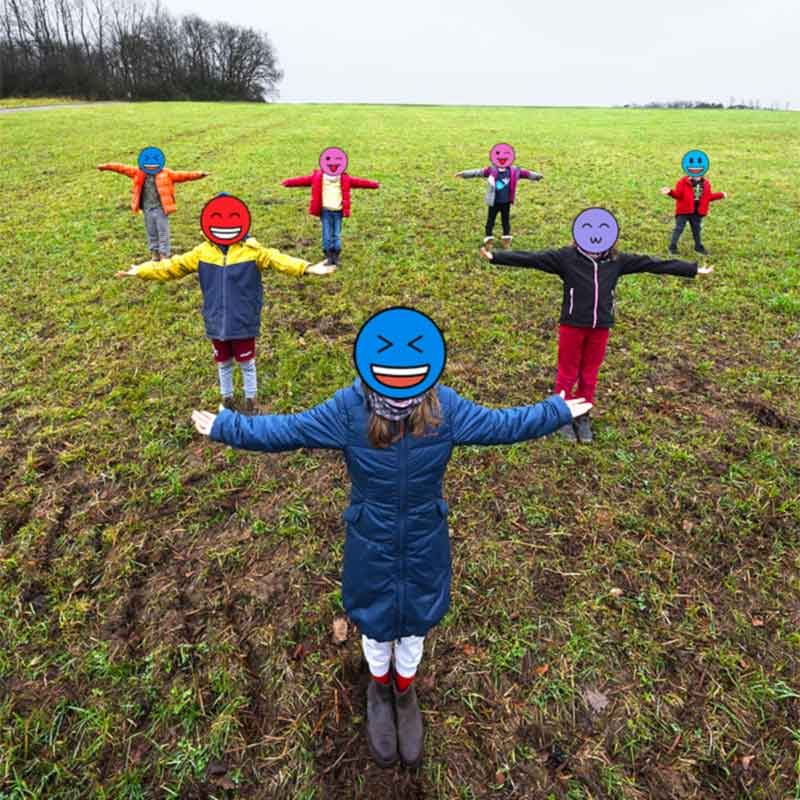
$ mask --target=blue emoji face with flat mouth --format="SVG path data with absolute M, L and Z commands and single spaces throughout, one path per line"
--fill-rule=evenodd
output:
M 426 315 L 414 309 L 405 307 L 392 307 L 376 313 L 362 326 L 355 340 L 353 355 L 356 368 L 363 382 L 376 393 L 393 399 L 408 399 L 421 395 L 437 383 L 446 363 L 446 347 L 444 337 L 435 323 Z
M 138 165 L 140 169 L 149 174 L 153 175 L 161 171 L 165 164 L 165 158 L 163 153 L 158 147 L 147 147 L 142 149 L 138 157 Z
M 681 165 L 684 172 L 691 177 L 699 177 L 705 175 L 709 167 L 709 159 L 707 155 L 704 151 L 695 149 L 687 152 L 682 159 Z

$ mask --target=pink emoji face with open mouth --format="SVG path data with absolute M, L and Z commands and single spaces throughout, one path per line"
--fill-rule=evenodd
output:
M 347 154 L 341 149 L 337 147 L 329 147 L 322 152 L 320 156 L 319 163 L 321 169 L 326 175 L 337 176 L 345 172 L 348 162 Z
M 490 160 L 493 165 L 501 169 L 510 167 L 513 163 L 515 159 L 515 150 L 510 144 L 504 143 L 498 143 L 491 148 L 490 153 Z

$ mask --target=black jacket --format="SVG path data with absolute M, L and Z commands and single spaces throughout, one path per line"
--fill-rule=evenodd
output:
M 614 292 L 619 278 L 624 275 L 645 272 L 693 277 L 697 274 L 698 263 L 673 259 L 663 260 L 644 255 L 620 253 L 614 259 L 602 256 L 597 261 L 571 245 L 560 249 L 535 252 L 517 251 L 493 251 L 493 263 L 508 266 L 533 268 L 560 276 L 564 286 L 560 323 L 577 327 L 610 328 L 614 323 Z

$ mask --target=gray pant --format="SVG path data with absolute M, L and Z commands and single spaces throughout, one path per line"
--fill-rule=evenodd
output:
M 148 247 L 151 252 L 156 251 L 162 255 L 166 255 L 170 254 L 170 228 L 168 215 L 159 207 L 153 207 L 155 208 L 143 209 L 144 220 L 148 241 Z

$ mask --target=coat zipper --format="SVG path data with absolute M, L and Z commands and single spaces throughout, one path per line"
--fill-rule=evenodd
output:
M 594 298 L 593 321 L 592 327 L 596 329 L 597 323 L 597 315 L 599 296 L 598 273 L 598 267 L 597 262 L 593 259 L 591 259 L 594 267 Z
M 402 637 L 404 621 L 406 576 L 406 538 L 407 516 L 407 490 L 408 436 L 405 432 L 402 439 L 401 456 L 402 461 L 401 470 L 402 478 L 401 489 L 402 493 L 401 510 L 401 520 L 400 550 L 402 567 L 401 574 L 401 583 L 399 588 L 398 625 L 397 638 Z
M 569 316 L 572 316 L 573 311 L 574 291 L 574 287 L 571 287 L 570 290 Z
M 221 272 L 222 288 L 221 294 L 222 300 L 221 302 L 222 306 L 222 340 L 224 340 L 226 335 L 226 322 L 227 318 L 226 311 L 226 274 L 225 269 L 227 262 L 227 252 L 223 251 L 223 263 Z

